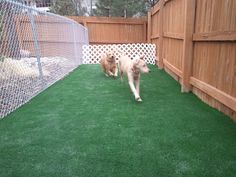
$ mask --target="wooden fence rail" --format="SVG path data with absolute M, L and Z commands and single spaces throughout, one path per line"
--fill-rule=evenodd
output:
M 151 10 L 148 14 L 148 27 L 147 32 L 148 41 L 157 45 L 157 63 L 159 67 L 164 69 L 181 83 L 183 92 L 192 91 L 205 102 L 225 113 L 236 120 L 236 0 L 223 1 L 219 0 L 160 0 Z

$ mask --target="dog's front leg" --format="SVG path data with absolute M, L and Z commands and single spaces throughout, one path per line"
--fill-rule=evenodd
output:
M 123 74 L 124 74 L 122 70 L 120 70 L 120 74 L 121 82 L 123 82 Z
M 117 77 L 118 75 L 118 68 L 116 66 L 115 71 L 115 72 L 114 76 Z
M 133 79 L 131 79 L 128 75 L 129 84 L 130 88 L 133 93 L 135 97 L 135 100 L 138 101 L 142 101 L 142 100 L 139 95 L 134 85 Z
M 114 76 L 114 75 L 109 69 L 108 74 L 110 76 Z
M 138 78 L 139 79 L 135 79 L 135 81 L 134 81 L 136 86 L 136 90 L 139 96 L 140 94 L 140 79 Z

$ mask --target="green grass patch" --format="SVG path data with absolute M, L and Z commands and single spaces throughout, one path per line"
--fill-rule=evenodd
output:
M 58 82 L 4 119 L 0 121 L 0 177 L 21 177 L 25 176 L 54 177 L 64 176 L 99 177 L 175 177 L 179 176 L 196 177 L 211 176 L 218 177 L 226 176 L 233 177 L 236 173 L 236 124 L 223 114 L 205 104 L 192 94 L 184 94 L 180 92 L 180 85 L 164 72 L 150 66 L 152 73 L 141 76 L 141 91 L 142 103 L 135 102 L 126 79 L 122 84 L 120 79 L 107 78 L 102 74 L 98 65 L 83 65 L 76 70 L 63 80 Z

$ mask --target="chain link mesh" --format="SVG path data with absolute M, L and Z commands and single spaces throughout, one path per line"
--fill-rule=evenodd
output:
M 70 19 L 53 14 L 38 11 L 34 8 L 28 7 L 14 1 L 8 0 L 1 0 L 0 3 L 0 118 L 2 118 L 57 81 L 62 78 L 82 63 L 82 45 L 88 44 L 88 34 L 87 29 Z

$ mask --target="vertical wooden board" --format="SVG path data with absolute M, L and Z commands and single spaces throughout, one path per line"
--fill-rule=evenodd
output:
M 147 33 L 148 31 L 147 30 L 148 26 L 147 28 L 147 22 L 144 22 L 141 30 L 142 30 L 143 34 L 143 43 L 149 42 L 146 40 L 148 40 Z
M 234 0 L 197 0 L 196 17 L 196 23 L 195 30 L 197 33 L 201 32 L 222 31 L 235 31 L 236 27 L 236 1 Z
M 152 33 L 151 32 L 152 35 L 153 36 L 159 35 L 158 27 L 159 23 L 158 25 L 159 17 L 159 12 L 155 13 L 152 17 L 151 24 L 152 22 L 152 29 L 151 27 L 152 31 L 151 29 Z
M 164 21 L 163 17 L 164 18 L 163 14 L 164 6 L 164 2 L 163 0 L 159 2 L 159 6 L 160 8 L 159 13 L 158 24 L 158 28 L 159 42 L 158 40 L 159 44 L 158 42 L 159 47 L 158 45 L 159 49 L 157 55 L 159 60 L 158 65 L 158 66 L 161 70 L 164 66 L 163 61 L 163 19 Z
M 151 43 L 156 45 L 156 54 L 158 54 L 159 50 L 159 45 L 160 47 L 159 43 L 159 39 L 157 37 L 156 39 L 152 39 L 151 42 Z M 157 59 L 158 60 L 159 60 L 158 56 Z
M 58 23 L 49 23 L 45 22 L 41 21 L 43 22 L 38 22 L 34 25 L 36 25 L 37 36 L 39 41 L 49 41 L 53 42 L 58 41 L 58 42 L 63 41 L 68 41 L 73 42 L 73 32 L 71 26 L 67 26 L 69 25 L 66 23 L 56 22 Z M 57 33 L 54 32 L 57 31 Z
M 88 23 L 90 42 L 97 43 L 128 43 L 128 42 L 132 43 L 143 42 L 145 41 L 146 43 L 146 35 L 144 35 L 144 25 L 142 24 L 109 24 L 111 23 L 106 24 Z
M 182 67 L 183 49 L 183 42 L 182 40 L 178 40 L 174 39 L 164 38 L 163 43 L 163 58 L 164 58 L 171 64 L 177 68 L 182 71 Z
M 44 43 L 40 43 L 40 48 L 41 56 L 44 57 L 53 57 L 58 56 L 68 58 L 68 59 L 72 59 L 74 56 L 74 44 L 72 43 L 65 43 L 63 42 L 59 43 L 54 43 L 54 45 L 51 44 L 53 43 L 49 43 L 43 42 Z
M 207 42 L 197 42 L 195 45 L 193 64 L 193 77 L 194 77 L 221 90 L 230 95 L 235 96 L 235 84 L 236 53 L 236 43 L 232 43 L 230 42 L 226 43 L 218 42 L 211 43 Z
M 48 41 L 50 42 L 39 42 L 40 48 L 40 53 L 41 57 L 53 57 L 58 56 L 67 58 L 71 58 L 74 57 L 74 45 L 73 43 L 63 42 L 52 42 Z M 23 49 L 30 51 L 31 54 L 30 55 L 35 57 L 36 55 L 35 51 L 34 42 L 32 41 L 25 41 L 24 43 L 24 47 Z
M 147 18 L 119 18 L 97 17 L 70 17 L 78 22 L 86 25 L 88 29 L 89 35 L 89 40 L 91 44 L 102 44 L 123 43 L 138 43 L 147 42 Z
M 195 23 L 194 21 L 195 17 L 195 13 L 196 1 L 194 0 L 185 0 L 185 9 L 184 28 L 184 33 L 183 50 L 182 69 L 182 86 L 181 88 L 182 92 L 189 92 L 191 89 L 190 78 L 192 74 L 192 70 L 193 52 L 193 41 L 192 37 L 194 32 L 194 27 Z
M 54 56 L 61 52 L 57 51 L 53 50 L 53 49 L 58 46 L 64 45 L 64 46 L 73 41 L 72 29 L 69 27 L 67 22 L 60 21 L 55 21 L 55 19 L 53 18 L 41 17 L 39 18 L 35 17 L 35 23 L 37 36 L 38 40 L 38 43 L 40 47 L 40 52 L 42 56 L 47 56 L 54 52 Z M 31 56 L 35 56 L 35 48 L 33 40 L 32 29 L 30 21 L 30 19 L 25 17 L 24 15 L 17 19 L 20 19 L 20 27 L 17 31 L 21 45 L 21 49 L 27 50 L 31 52 Z M 56 30 L 59 33 L 55 33 Z M 47 45 L 47 48 L 43 47 Z M 67 35 L 70 34 L 72 35 Z
M 231 90 L 231 95 L 234 97 L 236 97 L 236 56 L 234 62 L 235 62 L 234 65 L 234 71 L 233 82 Z
M 148 14 L 147 31 L 147 42 L 150 43 L 151 43 L 152 28 L 153 24 L 152 23 L 152 18 L 151 11 L 149 11 Z
M 33 38 L 33 35 L 31 26 L 30 21 L 23 21 L 20 23 L 21 27 L 20 32 L 19 30 L 20 37 L 23 41 L 25 40 L 29 40 Z
M 32 28 L 29 17 L 25 16 L 21 16 L 17 21 L 19 22 L 17 22 L 20 26 L 18 31 L 17 29 L 18 37 L 18 38 L 21 44 L 21 49 L 30 51 L 31 55 L 31 56 L 35 56 L 35 49 L 33 41 L 33 37 Z
M 174 0 L 167 2 L 164 7 L 163 12 L 163 28 L 164 32 L 176 33 L 181 34 L 184 32 L 184 9 L 185 7 L 184 0 Z
M 228 94 L 234 93 L 233 92 L 232 87 L 234 84 L 235 70 L 236 64 L 235 59 L 236 61 L 236 43 L 225 43 L 227 42 L 218 44 L 220 47 L 220 52 L 218 58 L 218 62 L 219 68 L 217 74 L 218 79 L 217 84 L 217 88 L 223 91 Z
M 216 46 L 214 49 L 214 46 L 209 43 L 203 42 L 205 43 L 195 43 L 194 57 L 193 62 L 193 77 L 194 77 L 215 87 L 216 87 L 216 71 L 217 70 L 213 69 L 217 67 L 219 51 L 219 46 Z

